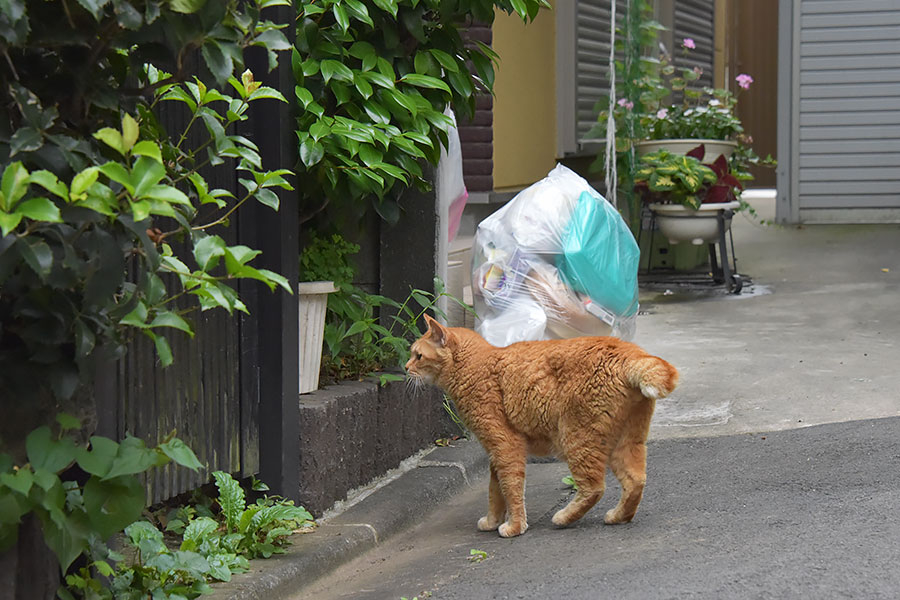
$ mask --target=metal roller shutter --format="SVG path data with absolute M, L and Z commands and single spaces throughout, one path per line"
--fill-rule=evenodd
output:
M 799 215 L 803 220 L 805 211 L 854 208 L 900 208 L 900 40 L 900 2 L 864 0 L 840 1 L 801 1 L 799 28 L 799 69 L 795 101 L 799 106 L 797 153 Z
M 673 57 L 675 66 L 679 68 L 689 68 L 699 67 L 703 72 L 697 83 L 706 86 L 713 86 L 714 36 L 715 27 L 714 18 L 714 0 L 677 0 L 674 5 L 673 26 L 673 42 L 674 48 L 669 49 Z M 681 51 L 681 45 L 685 38 L 693 39 L 696 45 L 695 49 L 685 53 Z

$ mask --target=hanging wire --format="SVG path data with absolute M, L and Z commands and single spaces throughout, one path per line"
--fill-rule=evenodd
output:
M 615 45 L 616 27 L 616 0 L 611 0 L 610 23 L 610 41 L 609 64 L 610 84 L 609 103 L 606 132 L 605 149 L 605 183 L 607 198 L 612 205 L 618 208 L 617 199 L 617 189 L 618 185 L 616 167 L 616 124 L 614 114 L 616 103 Z

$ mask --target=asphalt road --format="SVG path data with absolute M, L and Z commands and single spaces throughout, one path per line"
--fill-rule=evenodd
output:
M 574 527 L 556 530 L 549 519 L 572 493 L 560 481 L 567 472 L 564 463 L 529 464 L 526 498 L 531 529 L 523 536 L 509 540 L 475 530 L 475 523 L 486 507 L 486 480 L 475 482 L 413 529 L 388 541 L 304 590 L 296 598 L 419 599 L 596 598 L 636 599 L 705 598 L 900 598 L 900 418 L 892 417 L 765 433 L 652 441 L 650 445 L 647 490 L 634 523 L 607 527 L 602 521 L 605 511 L 617 502 L 619 487 L 610 479 L 606 497 Z M 469 559 L 471 549 L 484 551 L 488 558 L 477 563 Z

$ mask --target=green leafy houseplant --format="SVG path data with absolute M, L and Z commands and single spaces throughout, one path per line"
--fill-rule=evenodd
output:
M 617 167 L 623 194 L 629 199 L 629 221 L 633 230 L 640 226 L 640 197 L 634 193 L 634 184 L 639 183 L 646 191 L 647 176 L 638 181 L 637 172 L 648 167 L 636 156 L 635 144 L 645 140 L 684 139 L 710 139 L 736 142 L 736 148 L 729 159 L 728 174 L 743 182 L 754 179 L 748 171 L 749 165 L 774 166 L 775 162 L 770 156 L 762 160 L 752 149 L 752 139 L 744 134 L 743 126 L 736 114 L 738 94 L 726 89 L 695 85 L 703 73 L 697 68 L 676 69 L 668 52 L 656 53 L 659 32 L 665 28 L 653 19 L 653 5 L 645 0 L 637 0 L 632 3 L 617 43 L 626 58 L 616 64 L 616 78 L 622 95 L 615 102 L 613 116 L 617 124 L 615 144 Z M 606 110 L 600 112 L 593 136 L 604 136 L 610 113 Z M 752 84 L 752 77 L 741 73 L 735 78 L 739 92 Z M 689 53 L 696 44 L 686 37 L 681 44 L 684 53 Z M 740 200 L 740 186 L 730 186 L 735 198 Z M 685 198 L 697 194 L 686 189 L 680 197 Z M 593 166 L 603 168 L 602 155 Z M 740 211 L 751 207 L 745 202 L 741 201 Z M 718 157 L 709 156 L 705 159 L 710 163 Z
M 399 302 L 381 295 L 370 293 L 352 283 L 356 272 L 350 258 L 359 251 L 359 246 L 336 234 L 326 237 L 313 233 L 309 243 L 301 254 L 301 279 L 309 281 L 332 280 L 339 291 L 329 295 L 324 334 L 325 351 L 321 367 L 323 379 L 328 382 L 350 379 L 360 379 L 377 372 L 402 367 L 409 358 L 409 344 L 422 333 L 418 325 L 425 311 L 437 311 L 437 300 L 447 298 L 462 305 L 460 301 L 445 291 L 443 282 L 439 278 L 434 279 L 435 292 L 413 289 L 405 300 Z M 378 374 L 381 382 L 403 379 L 399 375 L 388 372 Z M 382 313 L 391 315 L 382 319 Z
M 702 144 L 685 155 L 677 155 L 665 150 L 661 150 L 642 156 L 640 166 L 635 174 L 636 187 L 643 192 L 645 201 L 679 204 L 697 210 L 703 202 L 708 204 L 730 202 L 736 200 L 743 186 L 735 175 L 731 174 L 728 161 L 721 155 L 709 166 L 702 163 L 705 151 Z

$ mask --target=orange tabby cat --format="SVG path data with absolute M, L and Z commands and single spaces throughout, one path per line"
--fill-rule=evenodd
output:
M 603 495 L 607 464 L 623 486 L 619 504 L 605 515 L 606 524 L 630 522 L 642 497 L 646 474 L 646 440 L 656 400 L 670 394 L 677 384 L 678 372 L 668 362 L 650 355 L 637 346 L 608 336 L 516 343 L 504 348 L 493 347 L 475 332 L 468 329 L 445 327 L 426 315 L 429 330 L 413 344 L 406 368 L 412 379 L 441 386 L 454 401 L 463 420 L 482 443 L 490 458 L 489 511 L 476 525 L 482 531 L 498 529 L 501 536 L 510 537 L 524 533 L 527 528 L 524 494 L 526 455 L 540 455 L 555 454 L 566 460 L 578 489 L 573 499 L 551 519 L 555 525 L 565 526 L 581 518 Z

